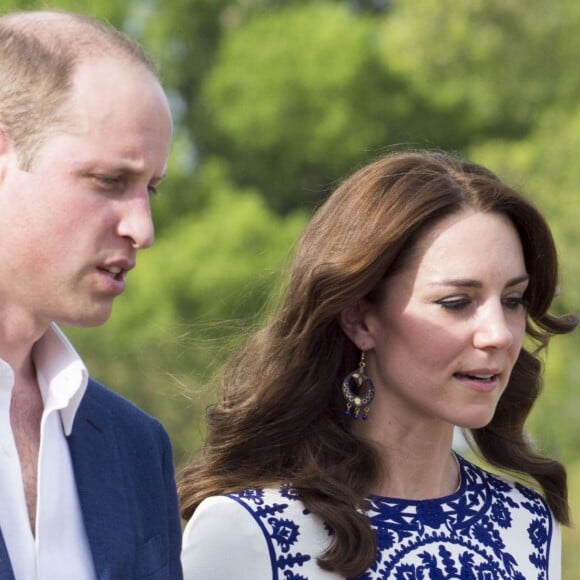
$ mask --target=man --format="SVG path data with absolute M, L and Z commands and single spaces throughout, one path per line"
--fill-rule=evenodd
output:
M 182 577 L 179 563 L 180 529 L 170 444 L 161 424 L 88 377 L 86 368 L 55 323 L 89 327 L 107 321 L 115 298 L 124 291 L 127 273 L 135 266 L 137 251 L 153 244 L 153 230 L 149 199 L 164 176 L 173 128 L 168 103 L 152 65 L 136 43 L 100 22 L 68 13 L 47 11 L 8 14 L 0 18 L 0 580 L 177 579 Z

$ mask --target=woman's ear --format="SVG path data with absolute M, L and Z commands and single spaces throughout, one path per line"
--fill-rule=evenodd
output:
M 360 350 L 365 351 L 369 350 L 374 347 L 374 339 L 368 328 L 366 321 L 366 317 L 370 308 L 369 303 L 365 300 L 359 300 L 341 311 L 339 317 L 339 323 L 343 331 L 346 335 Z

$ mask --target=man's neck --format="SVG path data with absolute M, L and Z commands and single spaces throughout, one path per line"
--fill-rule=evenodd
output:
M 15 383 L 27 384 L 32 380 L 36 381 L 33 359 L 33 351 L 35 343 L 48 331 L 48 325 L 40 326 L 29 314 L 20 313 L 15 309 L 4 308 L 0 315 L 0 357 L 11 366 L 15 377 Z

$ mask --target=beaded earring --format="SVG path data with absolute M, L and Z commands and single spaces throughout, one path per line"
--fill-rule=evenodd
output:
M 370 406 L 375 396 L 375 389 L 373 383 L 366 373 L 366 365 L 365 354 L 363 350 L 360 361 L 359 368 L 346 376 L 342 384 L 342 393 L 346 402 L 346 406 L 345 415 L 358 420 L 359 414 L 363 420 L 367 419 Z

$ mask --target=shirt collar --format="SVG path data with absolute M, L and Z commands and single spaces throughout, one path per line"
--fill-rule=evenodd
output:
M 75 349 L 54 322 L 33 348 L 33 357 L 36 369 L 38 381 L 45 408 L 50 407 L 59 410 L 65 434 L 69 436 L 72 430 L 75 417 L 88 384 L 88 371 Z
M 7 362 L 0 358 L 0 410 L 3 413 L 9 413 L 10 406 L 13 386 L 14 384 L 14 374 L 11 366 Z M 9 418 L 9 414 L 5 416 Z M 3 416 L 2 420 L 5 420 Z

